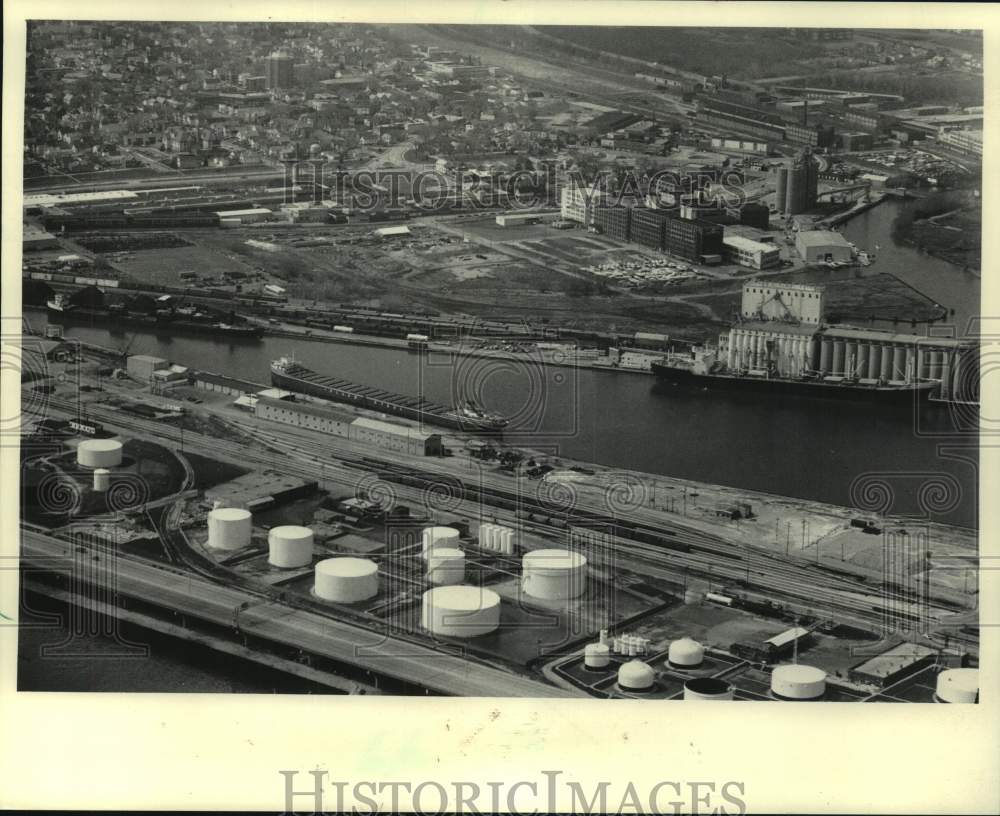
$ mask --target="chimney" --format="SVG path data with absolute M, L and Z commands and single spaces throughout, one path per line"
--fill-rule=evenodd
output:
M 802 126 L 808 126 L 808 100 L 804 98 L 803 103 Z

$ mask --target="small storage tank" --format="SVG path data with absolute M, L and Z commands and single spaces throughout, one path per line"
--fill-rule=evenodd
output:
M 310 528 L 294 525 L 286 525 L 273 528 L 269 533 L 269 563 L 274 566 L 284 568 L 296 568 L 305 566 L 311 563 L 313 552 L 313 545 L 314 539 L 313 532 Z
M 593 669 L 604 668 L 608 666 L 610 662 L 610 651 L 607 645 L 603 643 L 591 643 L 586 645 L 584 655 L 584 661 L 585 667 Z
M 513 554 L 513 538 L 514 532 L 509 528 L 502 528 L 501 533 L 500 552 L 504 554 Z
M 122 442 L 112 439 L 88 439 L 80 442 L 77 451 L 77 461 L 80 466 L 95 468 L 110 468 L 120 466 L 122 462 Z
M 436 587 L 425 592 L 422 599 L 421 621 L 424 628 L 436 635 L 460 638 L 471 638 L 492 632 L 499 626 L 501 607 L 500 597 L 496 592 L 482 587 L 466 585 Z
M 524 554 L 522 561 L 522 589 L 529 595 L 539 599 L 556 600 L 575 598 L 583 594 L 586 586 L 586 558 L 579 553 L 568 550 L 556 549 L 541 549 Z
M 668 652 L 668 665 L 675 668 L 686 669 L 696 668 L 702 664 L 704 657 L 704 647 L 699 643 L 687 636 L 671 642 Z
M 690 679 L 685 682 L 683 700 L 708 701 L 732 701 L 734 697 L 734 687 L 723 679 L 717 678 L 704 677 Z
M 935 697 L 935 701 L 941 703 L 978 703 L 979 691 L 979 670 L 972 668 L 956 668 L 942 671 L 937 677 Z
M 249 545 L 251 540 L 252 526 L 252 516 L 248 510 L 235 508 L 216 508 L 208 513 L 208 546 L 222 550 L 235 550 Z
M 314 591 L 317 596 L 325 600 L 341 603 L 354 603 L 371 598 L 377 594 L 379 585 L 377 563 L 368 559 L 349 557 L 337 557 L 323 560 L 316 565 Z
M 826 672 L 819 668 L 800 664 L 786 664 L 775 667 L 771 676 L 771 694 L 780 699 L 796 701 L 801 700 L 816 700 L 822 697 L 825 692 L 826 684 Z
M 103 468 L 98 468 L 94 470 L 93 477 L 93 490 L 97 492 L 106 492 L 110 486 L 110 471 Z
M 456 548 L 436 547 L 427 555 L 427 578 L 430 583 L 441 585 L 461 584 L 464 580 L 465 574 L 465 555 L 462 550 Z
M 460 537 L 459 533 L 455 528 L 440 526 L 425 528 L 422 533 L 422 552 L 425 559 L 429 550 L 435 547 L 440 546 L 454 548 L 459 547 Z
M 645 662 L 638 660 L 631 660 L 620 667 L 618 674 L 618 684 L 621 689 L 629 691 L 647 691 L 653 687 L 655 677 L 652 669 Z

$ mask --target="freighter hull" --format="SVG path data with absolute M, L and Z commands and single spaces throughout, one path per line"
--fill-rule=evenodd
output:
M 651 367 L 653 372 L 659 379 L 684 385 L 712 390 L 741 391 L 786 396 L 802 396 L 826 399 L 906 403 L 925 398 L 939 387 L 934 381 L 901 386 L 876 385 L 818 380 L 797 380 L 743 376 L 727 374 L 699 374 L 687 368 L 682 368 L 653 363 Z
M 263 336 L 263 328 L 252 326 L 219 325 L 211 322 L 202 322 L 180 318 L 168 319 L 159 319 L 153 316 L 149 316 L 81 308 L 57 308 L 50 305 L 47 310 L 51 320 L 61 323 L 71 323 L 82 325 L 118 327 L 125 326 L 140 328 L 158 332 L 207 334 L 230 339 L 243 339 L 256 340 Z
M 473 433 L 499 433 L 507 421 L 467 416 L 445 406 L 413 397 L 391 393 L 342 380 L 324 376 L 298 365 L 293 365 L 284 370 L 271 368 L 271 383 L 276 387 L 405 418 L 437 426 Z

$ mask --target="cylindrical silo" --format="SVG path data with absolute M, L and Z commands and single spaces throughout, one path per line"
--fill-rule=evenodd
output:
M 93 473 L 93 490 L 97 492 L 106 492 L 110 486 L 110 471 L 103 468 L 96 468 Z
M 653 670 L 647 664 L 640 660 L 631 660 L 620 667 L 618 674 L 618 684 L 621 689 L 635 692 L 648 691 L 653 687 L 655 678 Z
M 833 344 L 833 352 L 832 375 L 841 376 L 844 374 L 845 359 L 845 342 L 837 340 Z
M 776 211 L 780 214 L 785 214 L 787 203 L 788 169 L 784 166 L 777 169 L 775 181 L 776 195 Z
M 820 361 L 820 370 L 822 374 L 829 374 L 832 361 L 832 342 L 828 339 L 824 339 L 821 344 Z
M 422 551 L 425 558 L 430 549 L 439 546 L 454 548 L 459 547 L 460 537 L 459 533 L 455 528 L 440 526 L 425 528 L 422 533 Z
M 942 671 L 937 677 L 935 697 L 935 701 L 941 703 L 962 703 L 966 704 L 978 702 L 979 694 L 979 670 L 972 668 L 957 668 Z
M 794 701 L 816 700 L 822 697 L 825 691 L 826 683 L 826 672 L 819 668 L 800 664 L 786 664 L 775 667 L 771 676 L 771 691 L 773 696 L 779 699 Z
M 504 554 L 512 555 L 514 551 L 513 542 L 514 531 L 509 528 L 504 528 L 502 531 L 502 537 L 500 551 Z
M 465 555 L 461 549 L 441 547 L 435 547 L 427 556 L 427 578 L 430 583 L 438 585 L 447 585 L 460 584 L 464 581 L 465 573 Z
M 672 641 L 668 650 L 668 663 L 670 667 L 685 669 L 696 668 L 702 664 L 704 657 L 704 648 L 700 643 L 688 637 Z
M 579 553 L 568 550 L 554 549 L 541 549 L 524 554 L 522 561 L 522 588 L 527 594 L 539 599 L 557 600 L 575 598 L 581 595 L 586 587 L 586 558 Z
M 610 656 L 608 646 L 602 643 L 592 643 L 585 646 L 584 661 L 585 667 L 593 669 L 604 668 L 608 666 L 610 662 Z
M 422 626 L 433 634 L 450 637 L 466 638 L 492 633 L 500 624 L 501 601 L 499 595 L 491 590 L 481 587 L 465 585 L 435 587 L 425 592 L 422 599 Z
M 943 359 L 943 353 L 936 350 L 929 353 L 930 357 L 929 376 L 930 379 L 940 379 L 942 375 Z
M 873 342 L 869 346 L 869 360 L 867 377 L 871 379 L 878 379 L 880 374 L 881 360 L 881 352 L 882 346 L 878 343 Z
M 492 533 L 493 525 L 489 523 L 483 523 L 479 525 L 478 538 L 478 544 L 481 549 L 488 550 L 492 550 L 493 548 Z
M 122 442 L 112 439 L 87 439 L 79 443 L 77 450 L 77 461 L 80 466 L 95 468 L 112 468 L 122 465 Z
M 286 568 L 296 568 L 308 565 L 312 561 L 314 537 L 311 529 L 306 527 L 294 525 L 283 525 L 271 529 L 268 536 L 269 550 L 269 563 L 275 567 Z
M 904 347 L 900 346 L 895 346 L 893 350 L 893 359 L 891 375 L 891 379 L 896 380 L 901 380 L 905 379 L 906 373 L 906 351 Z
M 252 526 L 252 516 L 248 510 L 236 508 L 216 508 L 208 513 L 208 546 L 222 550 L 235 550 L 249 545 L 251 540 Z
M 893 347 L 890 345 L 882 345 L 880 365 L 880 372 L 879 376 L 881 380 L 887 381 L 891 379 L 891 375 L 893 358 Z
M 706 677 L 704 678 L 693 678 L 685 682 L 683 698 L 686 701 L 732 701 L 734 697 L 734 687 L 723 679 Z
M 368 599 L 378 594 L 378 564 L 368 559 L 349 557 L 337 557 L 323 560 L 316 564 L 314 590 L 316 596 L 325 600 L 341 603 L 353 603 Z

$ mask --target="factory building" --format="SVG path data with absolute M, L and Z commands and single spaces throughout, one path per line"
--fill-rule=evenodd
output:
M 243 225 L 257 223 L 268 220 L 273 214 L 271 210 L 266 208 L 252 208 L 239 210 L 218 211 L 214 214 L 220 217 L 220 223 L 229 222 L 227 225 Z
M 759 642 L 740 642 L 732 644 L 731 651 L 735 656 L 754 662 L 768 662 L 772 663 L 789 656 L 810 636 L 810 631 L 803 627 L 794 627 L 769 639 Z
M 723 226 L 699 219 L 670 218 L 665 223 L 664 249 L 671 254 L 695 262 L 708 262 L 721 260 L 723 249 L 723 240 L 724 230 Z
M 762 204 L 752 202 L 748 202 L 739 209 L 739 218 L 740 224 L 753 227 L 757 229 L 764 230 L 769 229 L 770 223 L 770 212 L 768 207 Z
M 881 654 L 863 661 L 849 669 L 848 676 L 851 681 L 856 683 L 883 688 L 909 676 L 934 663 L 937 659 L 938 654 L 936 650 L 923 644 L 903 642 Z
M 596 190 L 587 189 L 577 184 L 572 184 L 562 188 L 560 195 L 560 215 L 561 219 L 580 223 L 587 227 L 593 226 L 595 208 L 604 202 L 604 195 Z
M 625 242 L 630 240 L 630 234 L 632 207 L 622 206 L 610 206 L 603 204 L 594 209 L 594 226 L 604 234 L 613 239 Z
M 147 381 L 153 378 L 155 372 L 160 370 L 169 369 L 169 362 L 165 359 L 153 356 L 145 355 L 132 355 L 128 357 L 126 369 L 129 376 L 141 381 Z
M 641 245 L 660 250 L 664 249 L 664 242 L 666 223 L 671 218 L 671 213 L 665 209 L 642 208 L 636 208 L 632 211 L 630 232 L 632 241 Z
M 255 415 L 260 418 L 314 430 L 393 451 L 419 456 L 440 456 L 444 450 L 440 434 L 428 433 L 403 425 L 362 417 L 324 405 L 258 396 L 254 408 Z
M 772 268 L 780 264 L 780 248 L 774 244 L 760 242 L 741 236 L 723 236 L 723 258 L 730 263 L 734 263 L 744 267 L 760 270 Z
M 807 262 L 851 262 L 853 255 L 851 244 L 839 233 L 823 230 L 800 230 L 796 235 L 795 242 L 796 248 L 800 256 Z

